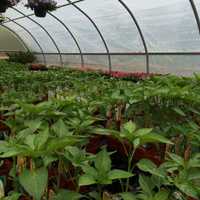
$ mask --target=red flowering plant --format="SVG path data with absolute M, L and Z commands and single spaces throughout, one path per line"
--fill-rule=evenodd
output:
M 119 78 L 125 80 L 136 81 L 137 83 L 137 81 L 146 79 L 146 78 L 158 75 L 161 75 L 159 74 L 153 73 L 137 72 L 131 72 L 115 71 L 110 71 L 112 72 L 106 71 L 101 72 L 105 75 L 107 75 L 115 78 Z
M 132 72 L 116 71 L 111 71 L 111 72 L 108 70 L 99 70 L 88 67 L 84 67 L 82 68 L 78 68 L 78 70 L 86 72 L 91 72 L 96 71 L 103 75 L 108 76 L 114 77 L 115 78 L 119 78 L 125 80 L 129 80 L 134 81 L 143 80 L 149 77 L 151 77 L 161 75 L 161 74 L 154 73 L 138 72 Z
M 0 13 L 4 13 L 8 8 L 16 5 L 20 0 L 1 0 L 0 3 Z

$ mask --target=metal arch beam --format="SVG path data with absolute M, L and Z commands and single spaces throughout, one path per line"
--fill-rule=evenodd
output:
M 29 16 L 30 18 L 30 16 L 34 16 L 34 13 L 33 13 L 26 15 L 15 18 L 11 19 L 13 20 L 17 20 L 25 18 Z M 60 6 L 57 6 L 57 9 L 71 5 L 71 3 L 66 3 L 68 4 L 64 4 Z M 72 3 L 78 3 L 86 0 L 77 0 Z M 2 23 L 7 23 L 11 20 L 7 20 L 9 21 L 4 22 Z
M 23 29 L 28 33 L 38 46 L 41 51 L 41 53 L 43 57 L 44 62 L 46 65 L 46 58 L 43 50 L 41 46 L 37 40 L 30 31 L 20 24 L 16 22 L 8 17 L 7 17 L 10 21 L 14 23 Z
M 125 8 L 131 17 L 138 30 L 140 36 L 144 47 L 146 58 L 146 72 L 149 73 L 150 73 L 149 56 L 147 45 L 142 31 L 136 18 L 133 13 L 130 9 L 125 3 L 125 2 L 122 1 L 124 0 L 118 0 L 121 5 Z
M 13 30 L 5 25 L 1 24 L 0 25 L 1 26 L 2 26 L 14 34 L 16 37 L 23 45 L 27 51 L 30 51 L 28 47 L 18 34 Z
M 81 59 L 81 66 L 84 67 L 84 59 L 82 51 L 80 46 L 77 40 L 76 39 L 76 38 L 71 31 L 62 20 L 61 20 L 56 16 L 50 12 L 48 12 L 48 14 L 58 21 L 67 31 L 71 36 L 77 47 L 79 51 Z
M 69 3 L 70 4 L 85 16 L 92 24 L 98 33 L 104 45 L 108 56 L 109 72 L 113 71 L 112 70 L 112 65 L 110 52 L 107 44 L 100 30 L 96 24 L 91 17 L 78 6 L 73 2 L 70 1 L 72 0 L 67 0 Z
M 189 0 L 190 3 L 193 10 L 194 15 L 196 20 L 199 32 L 200 34 L 200 18 L 195 4 L 193 0 Z
M 35 20 L 28 16 L 27 17 L 27 18 L 36 24 L 42 29 L 44 30 L 44 31 L 48 36 L 49 37 L 56 48 L 58 52 L 60 58 L 60 62 L 63 67 L 63 61 L 61 53 L 55 41 L 47 30 L 39 23 Z M 22 13 L 24 12 L 19 11 L 19 10 L 13 7 L 11 7 L 11 8 L 24 16 L 26 16 L 26 15 Z

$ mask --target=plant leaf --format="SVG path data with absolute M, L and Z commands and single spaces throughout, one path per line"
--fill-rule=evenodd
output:
M 52 200 L 68 200 L 66 199 L 73 200 L 78 200 L 84 196 L 76 192 L 65 190 L 59 190 L 57 194 L 53 196 Z
M 96 183 L 96 181 L 93 176 L 86 174 L 82 175 L 79 179 L 79 186 L 84 186 L 91 185 Z
M 162 190 L 157 193 L 156 194 L 154 197 L 154 200 L 168 200 L 169 198 L 169 192 L 164 190 Z
M 32 130 L 32 134 L 33 133 L 38 129 L 39 129 L 42 123 L 42 121 L 38 119 L 34 119 L 36 120 L 32 120 L 26 121 L 24 122 L 25 126 L 26 126 Z
M 112 180 L 116 179 L 120 179 L 132 177 L 134 175 L 131 173 L 123 170 L 115 169 L 111 171 L 108 173 L 108 178 Z
M 164 176 L 161 172 L 153 162 L 147 159 L 142 159 L 142 161 L 141 159 L 137 165 L 139 168 L 141 170 L 145 172 L 149 172 L 149 173 L 160 177 L 164 177 Z
M 48 177 L 48 172 L 46 168 L 41 168 L 33 171 L 30 171 L 26 169 L 23 172 L 19 177 L 19 181 L 20 183 L 27 192 L 37 200 L 40 200 L 44 192 L 47 185 Z
M 124 200 L 136 200 L 136 197 L 133 193 L 127 192 L 123 193 L 120 194 L 120 195 L 123 199 Z
M 154 186 L 151 181 L 150 177 L 145 177 L 144 175 L 140 175 L 139 178 L 139 183 L 141 188 L 146 194 L 149 198 L 149 199 L 152 198 L 153 194 L 153 190 L 151 190 L 155 187 Z
M 149 133 L 149 134 L 141 136 L 140 139 L 142 144 L 149 143 L 160 143 L 173 144 L 171 141 L 162 136 L 158 134 L 153 133 Z
M 105 148 L 97 154 L 95 161 L 95 167 L 100 174 L 104 175 L 110 171 L 111 169 L 111 160 L 109 155 Z
M 68 135 L 72 135 L 68 133 L 70 132 L 69 131 L 67 126 L 64 122 L 63 119 L 59 119 L 52 127 L 52 128 L 57 136 L 59 137 L 63 137 Z
M 123 127 L 124 129 L 130 133 L 133 133 L 136 129 L 136 124 L 131 121 L 130 121 L 126 123 L 125 123 Z

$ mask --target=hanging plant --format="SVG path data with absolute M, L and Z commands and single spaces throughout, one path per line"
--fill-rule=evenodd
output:
M 20 0 L 1 0 L 0 3 L 0 13 L 4 13 L 7 9 L 9 7 L 15 6 Z
M 52 11 L 56 9 L 57 2 L 53 0 L 28 0 L 28 4 L 26 5 L 27 7 L 32 9 L 37 17 L 45 17 L 47 12 L 48 11 Z

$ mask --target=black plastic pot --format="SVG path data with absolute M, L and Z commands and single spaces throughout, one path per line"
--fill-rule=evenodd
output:
M 7 8 L 8 8 L 7 5 L 3 4 L 0 3 L 0 13 L 2 13 L 6 12 Z
M 45 9 L 39 6 L 35 7 L 34 6 L 34 10 L 35 16 L 40 17 L 45 17 L 47 12 L 48 11 L 44 10 Z

